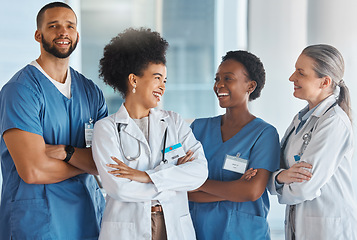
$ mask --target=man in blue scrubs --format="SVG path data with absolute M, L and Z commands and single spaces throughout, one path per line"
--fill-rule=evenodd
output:
M 77 21 L 76 16 L 72 9 L 64 3 L 57 2 L 48 4 L 41 9 L 37 17 L 37 29 L 35 33 L 35 40 L 40 43 L 41 51 L 40 57 L 16 73 L 0 92 L 0 127 L 2 138 L 0 145 L 1 163 L 3 182 L 0 207 L 0 239 L 97 239 L 104 205 L 104 199 L 92 174 L 98 174 L 92 158 L 91 149 L 86 147 L 90 142 L 92 125 L 98 120 L 107 115 L 107 109 L 102 92 L 95 84 L 76 71 L 69 67 L 69 57 L 78 43 Z

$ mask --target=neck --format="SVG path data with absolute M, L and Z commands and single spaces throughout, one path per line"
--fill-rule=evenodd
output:
M 309 110 L 313 109 L 315 107 L 320 103 L 333 94 L 331 93 L 332 94 L 327 94 L 322 96 L 318 98 L 313 101 L 308 101 L 309 106 Z
M 246 107 L 236 108 L 227 108 L 226 111 L 225 115 L 223 117 L 223 124 L 226 125 L 226 124 L 231 126 L 238 125 L 244 125 L 251 121 L 256 117 L 250 113 L 247 106 Z
M 61 59 L 49 54 L 43 54 L 43 52 L 37 60 L 38 63 L 47 74 L 53 79 L 61 83 L 64 83 L 67 77 L 67 72 L 69 64 L 69 58 Z
M 124 105 L 129 115 L 132 119 L 140 119 L 149 115 L 150 109 L 147 109 L 140 105 L 135 102 L 137 101 L 134 101 L 131 99 L 127 97 L 125 100 Z

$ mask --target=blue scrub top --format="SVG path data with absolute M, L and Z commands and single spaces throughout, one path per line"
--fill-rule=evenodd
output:
M 0 206 L 0 239 L 26 239 L 98 239 L 101 219 L 105 204 L 104 199 L 93 176 L 88 174 L 82 174 L 55 184 L 27 184 L 19 177 L 13 161 L 2 138 L 0 148 L 3 183 Z M 107 115 L 107 109 L 102 92 L 95 84 L 70 67 L 72 96 L 69 100 L 34 66 L 29 65 L 16 73 L 13 77 L 2 89 L 0 93 L 0 130 L 2 135 L 8 129 L 16 128 L 43 136 L 46 144 L 63 144 L 81 148 L 85 147 L 84 125 L 92 118 L 95 122 Z
M 280 152 L 279 137 L 275 128 L 257 117 L 245 126 L 234 136 L 226 142 L 222 142 L 221 129 L 221 116 L 211 118 L 198 119 L 193 122 L 191 127 L 196 138 L 202 143 L 208 163 L 209 175 L 208 179 L 223 181 L 232 181 L 241 178 L 242 174 L 223 169 L 226 154 L 235 156 L 239 153 L 241 158 L 249 160 L 248 167 L 256 169 L 260 168 L 273 172 L 277 170 L 279 166 Z M 267 190 L 265 190 L 262 196 L 257 200 L 253 202 L 236 202 L 226 201 L 206 203 L 202 203 L 190 202 L 190 211 L 194 225 L 198 240 L 217 239 L 240 239 L 254 240 L 259 239 L 270 239 L 270 230 L 266 219 L 270 205 Z

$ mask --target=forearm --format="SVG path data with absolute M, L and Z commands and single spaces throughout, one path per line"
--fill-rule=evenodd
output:
M 207 180 L 204 185 L 203 185 L 198 189 L 200 190 L 223 199 L 236 202 L 256 201 L 264 192 L 267 185 L 268 180 L 270 176 L 270 172 L 264 169 L 258 169 L 256 176 L 249 180 L 245 180 L 244 178 L 232 181 L 223 181 Z
M 59 161 L 58 158 L 50 155 L 61 155 L 61 150 L 57 147 L 53 147 L 47 148 L 42 136 L 17 129 L 10 129 L 3 134 L 3 138 L 16 167 L 16 169 L 19 175 L 26 183 L 33 184 L 49 184 L 59 182 L 77 175 L 84 172 L 62 161 Z
M 58 159 L 47 158 L 41 166 L 35 166 L 27 171 L 28 172 L 21 177 L 26 182 L 30 184 L 50 184 L 60 182 L 80 174 L 84 173 L 84 171 L 64 162 L 58 161 Z
M 68 162 L 68 164 L 72 165 L 74 167 L 82 170 L 87 173 L 95 175 L 98 175 L 97 169 L 94 162 L 92 155 L 92 151 L 91 148 L 75 148 L 74 154 L 72 156 Z M 46 144 L 46 155 L 50 158 L 54 158 L 60 161 L 63 161 L 66 157 L 67 154 L 65 150 L 66 145 L 54 145 Z
M 188 199 L 193 202 L 203 202 L 201 203 L 208 202 L 212 202 L 225 201 L 225 199 L 221 198 L 211 194 L 205 192 L 199 191 L 195 191 L 197 192 L 188 192 Z
M 220 181 L 211 180 L 207 180 L 204 185 L 200 186 L 200 190 L 211 195 L 224 199 L 235 202 L 241 202 L 252 201 L 254 200 L 252 196 L 252 189 L 246 185 L 248 185 L 249 184 L 244 184 L 242 180 L 238 180 L 226 182 Z
M 98 175 L 98 172 L 94 161 L 92 155 L 92 149 L 90 148 L 75 148 L 75 151 L 72 157 L 68 163 L 73 166 L 84 171 L 85 172 L 94 175 Z

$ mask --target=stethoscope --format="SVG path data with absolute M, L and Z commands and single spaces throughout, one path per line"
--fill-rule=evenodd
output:
M 135 161 L 139 159 L 141 155 L 141 150 L 140 141 L 137 139 L 136 139 L 138 147 L 138 153 L 137 155 L 133 157 L 126 154 L 125 155 L 124 149 L 122 145 L 121 133 L 120 122 L 117 126 L 118 133 L 119 135 L 120 143 L 119 145 L 120 149 L 124 156 L 128 161 Z M 162 161 L 163 163 L 167 163 L 167 161 L 165 158 L 166 139 L 167 137 L 167 127 L 165 130 L 164 138 L 164 142 L 162 151 L 163 153 L 162 157 Z M 165 120 L 160 120 L 163 121 Z
M 294 158 L 296 162 L 300 161 L 300 159 L 309 143 L 311 140 L 312 133 L 314 128 L 314 125 L 310 130 L 309 132 L 305 133 L 302 137 L 303 143 L 298 154 L 294 156 Z M 295 130 L 295 126 L 294 126 L 285 139 L 285 140 L 282 145 L 281 150 L 281 164 L 285 163 L 284 162 L 284 152 L 289 138 L 294 131 Z M 337 102 L 336 102 L 330 106 L 324 113 L 323 115 L 337 104 Z M 283 168 L 285 167 L 280 166 Z

